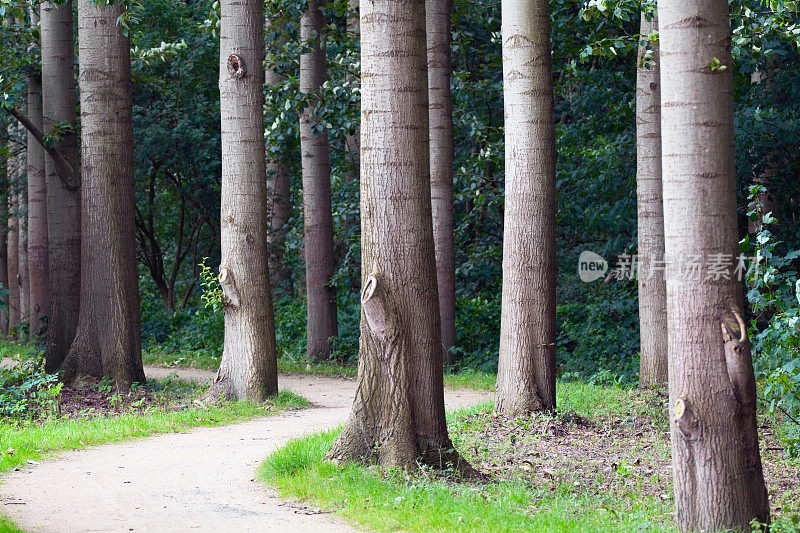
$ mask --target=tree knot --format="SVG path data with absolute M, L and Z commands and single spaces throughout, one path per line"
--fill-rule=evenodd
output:
M 246 67 L 244 62 L 242 58 L 237 55 L 233 54 L 229 56 L 227 64 L 229 73 L 232 78 L 236 79 L 240 79 L 246 75 Z

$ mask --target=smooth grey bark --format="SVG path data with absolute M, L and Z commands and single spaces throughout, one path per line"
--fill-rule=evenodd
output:
M 264 144 L 263 112 L 264 56 L 262 2 L 255 0 L 221 0 L 221 14 L 219 78 L 221 114 L 222 180 L 221 205 L 221 260 L 219 280 L 224 292 L 224 348 L 218 373 L 206 397 L 248 398 L 255 401 L 263 401 L 278 391 L 275 328 L 269 274 L 267 239 L 269 219 Z
M 32 133 L 28 131 L 27 170 L 28 226 L 27 253 L 28 258 L 29 298 L 29 338 L 32 340 L 45 333 L 44 328 L 48 305 L 48 234 L 45 165 L 45 150 Z M 28 75 L 27 115 L 39 129 L 43 129 L 42 81 L 39 73 Z M 35 10 L 31 9 L 31 25 L 37 28 L 39 20 Z
M 428 111 L 424 0 L 378 0 L 361 5 L 362 52 L 361 169 L 362 306 L 358 388 L 350 417 L 327 455 L 336 460 L 377 461 L 382 465 L 413 469 L 423 463 L 440 469 L 451 465 L 466 473 L 471 470 L 452 447 L 445 421 L 441 343 L 430 197 L 428 138 Z
M 300 115 L 300 127 L 302 167 L 304 227 L 305 231 L 304 254 L 306 269 L 307 326 L 307 356 L 310 361 L 329 358 L 331 351 L 331 339 L 338 336 L 336 289 L 331 283 L 335 268 L 331 198 L 330 164 L 328 135 L 325 127 L 320 131 L 316 126 L 315 110 L 317 105 L 316 95 L 327 77 L 326 53 L 319 40 L 325 25 L 325 18 L 321 10 L 322 3 L 311 0 L 300 21 L 300 40 L 309 46 L 309 50 L 300 56 L 300 91 L 310 96 L 311 103 Z
M 73 14 L 71 1 L 58 5 L 48 1 L 41 4 L 41 16 L 43 122 L 44 130 L 49 131 L 55 123 L 65 123 L 75 126 L 73 130 L 64 132 L 62 140 L 54 144 L 55 154 L 62 157 L 64 163 L 60 163 L 48 152 L 45 158 L 47 201 L 49 298 L 47 311 L 48 319 L 47 346 L 45 351 L 46 369 L 52 373 L 61 365 L 73 341 L 78 321 L 80 299 L 81 237 L 79 174 L 78 160 L 79 140 L 76 134 L 77 126 L 75 91 Z M 64 170 L 67 166 L 72 171 L 70 176 Z
M 640 361 L 639 386 L 644 388 L 665 383 L 667 379 L 667 341 L 666 286 L 663 269 L 664 249 L 664 226 L 661 169 L 661 137 L 659 52 L 657 40 L 650 43 L 654 65 L 647 67 L 644 62 L 646 48 L 640 44 L 637 59 L 636 117 L 637 133 L 637 190 L 638 254 L 639 266 L 638 274 L 640 341 L 641 350 Z M 649 15 L 643 12 L 641 16 L 640 33 L 643 39 L 659 30 L 656 14 Z
M 426 0 L 427 61 L 428 71 L 430 162 L 432 215 L 436 258 L 437 281 L 441 319 L 443 360 L 447 366 L 455 362 L 451 349 L 455 344 L 455 282 L 453 169 L 454 159 L 452 101 L 450 90 L 451 58 L 451 32 L 452 0 Z
M 545 0 L 502 0 L 503 68 L 505 112 L 505 198 L 501 327 L 496 402 L 498 412 L 511 416 L 524 416 L 533 411 L 549 410 L 555 408 L 556 272 L 555 241 L 555 141 L 549 3 Z
M 661 56 L 661 123 L 666 257 L 675 265 L 667 275 L 669 386 L 669 411 L 677 527 L 684 531 L 725 530 L 751 531 L 750 522 L 755 519 L 763 523 L 769 522 L 769 506 L 758 445 L 755 379 L 744 317 L 742 283 L 734 276 L 714 276 L 708 265 L 727 267 L 733 274 L 738 248 L 733 113 L 734 109 L 729 9 L 726 0 L 658 0 Z M 689 275 L 680 265 L 698 255 L 705 267 L 699 275 Z
M 82 182 L 81 189 L 81 272 L 80 310 L 76 333 L 69 351 L 60 368 L 67 383 L 79 375 L 109 376 L 120 387 L 145 380 L 141 356 L 141 330 L 135 232 L 134 170 L 130 42 L 116 22 L 126 9 L 121 4 L 105 5 L 88 0 L 78 0 L 79 73 L 81 120 Z
M 360 125 L 356 125 L 353 133 L 347 134 L 345 138 L 345 147 L 348 153 L 351 165 L 351 169 L 348 170 L 348 174 L 351 179 L 357 180 L 359 176 L 360 158 Z M 349 13 L 347 19 L 347 32 L 352 35 L 356 36 L 357 41 L 360 36 L 359 13 L 359 0 L 348 0 L 348 5 Z M 352 76 L 349 80 L 351 88 L 358 88 L 359 80 Z

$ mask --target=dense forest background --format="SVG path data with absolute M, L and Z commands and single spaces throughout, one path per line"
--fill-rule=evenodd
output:
M 131 2 L 126 23 L 132 38 L 138 247 L 144 346 L 147 351 L 182 351 L 189 357 L 219 357 L 222 350 L 222 315 L 202 299 L 203 289 L 219 261 L 220 150 L 217 76 L 219 5 L 209 0 L 144 0 Z M 632 382 L 637 380 L 639 347 L 636 280 L 580 281 L 576 272 L 579 253 L 591 249 L 613 263 L 618 254 L 636 254 L 635 119 L 636 48 L 639 42 L 638 2 L 556 0 L 551 3 L 556 116 L 558 215 L 558 361 L 560 374 L 598 381 Z M 499 2 L 455 0 L 452 37 L 455 157 L 456 269 L 456 367 L 496 371 L 499 330 L 503 211 L 503 116 Z M 737 166 L 741 235 L 748 233 L 749 186 L 756 182 L 768 188 L 775 222 L 763 238 L 777 257 L 800 246 L 800 183 L 798 175 L 800 64 L 791 12 L 760 8 L 761 2 L 732 1 L 735 70 Z M 338 0 L 325 6 L 328 80 L 323 87 L 316 128 L 327 128 L 331 142 L 334 230 L 340 331 L 332 357 L 347 362 L 357 358 L 360 273 L 358 178 L 344 140 L 358 124 L 358 38 L 347 26 L 352 12 L 346 1 Z M 266 2 L 271 21 L 266 33 L 267 63 L 279 80 L 266 88 L 267 150 L 283 156 L 291 171 L 291 212 L 282 249 L 284 275 L 273 279 L 280 355 L 300 360 L 305 350 L 306 326 L 298 116 L 309 98 L 299 91 L 299 56 L 307 45 L 299 40 L 299 22 L 305 3 L 282 0 Z M 753 314 L 755 327 L 769 323 L 776 306 L 764 306 Z M 3 77 L 13 80 L 15 65 L 8 61 Z M 37 61 L 19 52 L 18 62 Z

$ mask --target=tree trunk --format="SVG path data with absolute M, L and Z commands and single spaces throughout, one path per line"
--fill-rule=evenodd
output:
M 0 243 L 0 284 L 4 289 L 8 289 L 7 251 L 7 232 L 2 232 Z M 0 332 L 5 337 L 8 333 L 8 321 L 9 315 L 8 308 L 9 300 L 6 295 L 3 299 L 2 305 L 0 305 Z
M 453 170 L 454 151 L 453 138 L 452 101 L 450 90 L 451 57 L 451 32 L 452 0 L 426 0 L 426 13 L 430 141 L 430 163 L 432 214 L 442 335 L 443 361 L 448 365 L 454 363 L 454 355 L 451 350 L 455 343 L 455 288 Z
M 425 0 L 378 0 L 361 5 L 362 51 L 361 170 L 362 306 L 358 388 L 350 417 L 328 454 L 336 460 L 376 460 L 382 465 L 414 469 L 420 462 L 439 468 L 449 465 L 469 471 L 454 450 L 445 424 L 440 320 L 438 306 L 430 199 L 427 88 L 425 45 Z
M 640 45 L 637 60 L 636 119 L 637 129 L 637 197 L 638 219 L 638 271 L 640 340 L 641 348 L 639 386 L 643 388 L 664 383 L 667 379 L 667 340 L 666 285 L 660 261 L 664 260 L 664 226 L 661 169 L 660 79 L 658 41 L 651 43 L 654 64 L 648 68 L 642 63 L 646 49 Z M 641 16 L 640 31 L 642 38 L 659 30 L 655 13 L 649 21 L 644 11 Z
M 547 0 L 502 0 L 503 64 L 505 111 L 505 200 L 501 329 L 496 404 L 497 411 L 510 416 L 525 416 L 533 411 L 547 410 L 555 408 L 556 272 L 555 241 L 555 141 L 550 39 L 550 15 Z
M 320 46 L 320 36 L 325 26 L 325 19 L 320 9 L 321 3 L 311 0 L 301 19 L 300 38 L 302 42 L 311 45 L 309 51 L 300 56 L 300 91 L 309 96 L 312 103 L 304 110 L 300 118 L 305 244 L 307 315 L 307 354 L 309 361 L 326 359 L 331 353 L 330 339 L 336 337 L 338 332 L 336 298 L 336 289 L 331 283 L 335 267 L 333 244 L 333 222 L 332 218 L 329 146 L 327 130 L 317 128 L 315 113 L 317 94 L 327 76 L 325 49 Z
M 49 291 L 47 341 L 45 355 L 47 371 L 53 372 L 61 365 L 73 341 L 78 320 L 80 297 L 81 240 L 80 229 L 80 190 L 68 188 L 60 175 L 58 165 L 50 156 L 45 156 L 47 196 Z M 41 5 L 42 89 L 43 97 L 43 124 L 46 132 L 55 124 L 62 122 L 77 126 L 75 94 L 73 16 L 71 1 L 59 6 L 47 1 Z M 72 166 L 75 175 L 79 177 L 78 166 L 78 137 L 73 131 L 64 133 L 62 141 L 56 144 L 56 148 Z
M 222 172 L 221 215 L 221 263 L 219 280 L 225 294 L 224 318 L 225 322 L 224 349 L 219 371 L 206 397 L 248 398 L 258 402 L 277 392 L 277 366 L 275 328 L 269 277 L 267 239 L 267 188 L 265 164 L 263 119 L 263 59 L 264 55 L 262 2 L 255 0 L 223 0 L 221 4 L 220 73 Z
M 349 156 L 351 167 L 348 171 L 348 176 L 353 180 L 357 180 L 359 176 L 360 158 L 360 127 L 357 123 L 352 134 L 345 135 L 345 147 Z M 356 36 L 356 42 L 358 42 L 360 36 L 359 13 L 359 0 L 348 0 L 348 5 L 349 13 L 347 19 L 347 32 L 352 35 Z M 348 81 L 351 89 L 357 88 L 359 83 L 358 79 L 354 77 L 349 77 Z
M 26 141 L 26 149 L 25 154 L 20 156 L 19 165 L 17 201 L 18 231 L 18 265 L 19 301 L 20 323 L 30 323 L 30 293 L 28 247 L 28 231 L 27 178 L 27 161 L 29 146 Z M 20 330 L 17 337 L 23 338 Z M 20 127 L 20 134 L 26 133 Z
M 282 285 L 288 281 L 290 274 L 284 262 L 284 249 L 286 237 L 286 226 L 291 212 L 290 181 L 290 173 L 284 154 L 270 152 L 268 148 L 266 155 L 266 167 L 268 190 L 270 205 L 269 215 L 270 219 L 270 230 L 267 237 L 269 252 L 269 262 L 272 278 L 277 285 Z M 265 83 L 267 87 L 281 82 L 281 77 L 268 66 L 265 71 Z M 269 28 L 271 22 L 266 18 L 264 27 Z
M 756 389 L 749 342 L 743 317 L 742 283 L 734 276 L 714 276 L 709 266 L 726 267 L 732 275 L 738 250 L 734 145 L 732 67 L 728 3 L 724 0 L 658 0 L 660 30 L 664 205 L 666 257 L 673 265 L 667 277 L 669 384 L 671 437 L 677 526 L 683 530 L 750 530 L 750 520 L 769 521 L 769 508 L 760 459 L 756 421 Z M 699 275 L 687 275 L 687 261 L 702 261 L 703 268 Z
M 30 322 L 29 338 L 33 340 L 43 334 L 46 322 L 42 320 L 47 311 L 48 301 L 48 235 L 45 166 L 45 153 L 43 147 L 29 131 L 27 143 L 28 147 L 27 158 L 28 234 L 28 263 L 30 292 L 29 296 Z M 38 74 L 28 76 L 28 116 L 41 131 L 43 126 L 42 91 L 41 78 Z M 38 26 L 38 17 L 33 9 L 31 9 L 32 26 Z
M 78 0 L 78 14 L 82 159 L 83 167 L 81 193 L 81 280 L 80 314 L 74 341 L 61 367 L 67 382 L 78 375 L 109 376 L 120 386 L 145 380 L 141 357 L 141 331 L 135 235 L 134 170 L 132 115 L 130 43 L 117 24 L 118 18 L 124 14 L 124 7 L 119 4 L 107 5 L 96 4 L 91 0 Z
M 19 243 L 18 234 L 17 195 L 20 155 L 14 154 L 7 160 L 8 190 L 8 206 L 9 210 L 7 240 L 7 266 L 9 298 L 9 312 L 8 333 L 12 334 L 16 329 L 20 320 L 19 305 L 19 268 L 18 257 Z M 9 144 L 13 153 L 19 151 L 19 147 L 14 142 L 17 132 L 17 126 L 13 125 L 8 128 L 9 136 L 12 140 Z

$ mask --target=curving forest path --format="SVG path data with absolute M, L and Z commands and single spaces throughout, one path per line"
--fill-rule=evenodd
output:
M 303 504 L 282 499 L 272 490 L 253 480 L 257 467 L 267 455 L 293 438 L 312 432 L 333 427 L 346 421 L 355 392 L 355 380 L 302 375 L 280 375 L 279 386 L 297 392 L 312 402 L 311 408 L 290 411 L 237 424 L 154 436 L 126 442 L 61 453 L 59 457 L 0 476 L 0 499 L 3 511 L 25 531 L 65 532 L 94 531 L 228 531 L 233 532 L 256 531 L 354 531 L 352 527 L 331 514 L 320 512 Z M 466 389 L 446 390 L 446 405 L 451 409 L 479 403 L 490 398 L 490 393 Z M 194 369 L 145 367 L 148 378 L 163 378 L 174 371 L 182 380 L 203 381 L 213 376 L 213 372 Z

